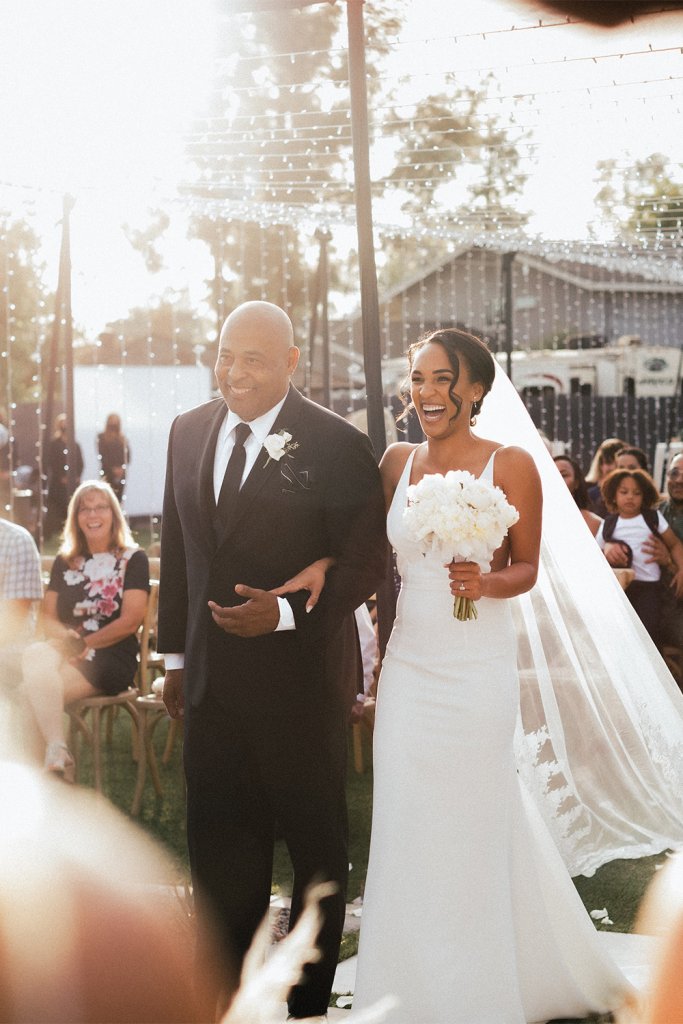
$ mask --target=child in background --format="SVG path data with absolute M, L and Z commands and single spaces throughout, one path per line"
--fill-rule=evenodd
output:
M 642 550 L 644 543 L 654 534 L 660 537 L 668 549 L 675 567 L 675 573 L 671 585 L 678 597 L 683 596 L 683 545 L 656 507 L 659 503 L 660 497 L 653 479 L 643 469 L 615 469 L 603 480 L 600 490 L 609 513 L 597 531 L 596 540 L 604 552 L 607 544 L 620 544 L 629 556 L 629 564 L 636 574 L 626 591 L 626 595 L 654 642 L 658 644 L 663 590 L 660 566 Z

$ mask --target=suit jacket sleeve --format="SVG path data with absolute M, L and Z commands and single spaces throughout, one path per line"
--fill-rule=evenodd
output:
M 185 640 L 188 610 L 186 563 L 182 528 L 175 499 L 173 468 L 173 450 L 174 436 L 177 424 L 177 419 L 172 426 L 169 439 L 162 520 L 158 630 L 158 650 L 165 653 L 183 653 L 185 649 Z
M 325 552 L 336 560 L 327 575 L 326 584 L 318 603 L 310 615 L 304 611 L 308 592 L 290 595 L 297 629 L 308 632 L 313 636 L 329 635 L 339 628 L 343 620 L 372 595 L 385 574 L 387 562 L 386 518 L 383 494 L 379 472 L 369 439 L 359 431 L 345 433 L 331 458 L 327 475 L 324 502 L 329 551 Z

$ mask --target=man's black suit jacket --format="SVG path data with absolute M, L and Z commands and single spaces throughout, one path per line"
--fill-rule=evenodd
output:
M 159 621 L 159 649 L 163 652 L 185 652 L 185 701 L 198 706 L 209 684 L 235 705 L 246 729 L 260 733 L 265 718 L 279 717 L 281 727 L 304 717 L 313 728 L 317 717 L 348 700 L 349 673 L 357 663 L 357 636 L 352 612 L 375 591 L 386 567 L 385 511 L 379 474 L 368 438 L 341 418 L 306 399 L 292 386 L 271 432 L 286 430 L 292 437 L 290 453 L 276 462 L 262 450 L 242 487 L 235 515 L 223 535 L 217 538 L 214 526 L 213 468 L 216 437 L 227 408 L 220 398 L 177 417 L 170 434 L 162 527 Z M 239 583 L 262 589 L 274 588 L 323 555 L 337 559 L 318 604 L 310 614 L 305 613 L 306 591 L 290 596 L 297 628 L 248 639 L 227 635 L 212 620 L 207 604 L 209 598 L 226 607 L 242 602 L 233 589 Z

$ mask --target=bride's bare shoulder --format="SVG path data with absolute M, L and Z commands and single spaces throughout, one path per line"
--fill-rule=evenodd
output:
M 501 445 L 495 448 L 496 465 L 502 467 L 521 468 L 536 465 L 530 453 L 523 448 L 515 445 Z
M 495 481 L 501 485 L 506 490 L 512 486 L 516 486 L 522 482 L 533 489 L 540 486 L 540 478 L 536 464 L 530 453 L 521 447 L 513 445 L 504 445 L 495 450 Z
M 407 461 L 411 453 L 418 445 L 406 442 L 398 442 L 388 446 L 384 453 L 380 462 L 380 469 L 383 480 L 387 484 L 395 486 L 400 478 Z

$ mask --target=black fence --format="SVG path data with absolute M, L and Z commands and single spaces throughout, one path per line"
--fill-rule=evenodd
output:
M 680 397 L 588 396 L 547 395 L 527 397 L 525 404 L 536 426 L 551 440 L 564 442 L 567 450 L 587 471 L 596 448 L 606 437 L 617 437 L 644 450 L 652 467 L 657 443 L 679 436 L 683 419 L 683 401 Z
M 595 450 L 606 437 L 617 437 L 644 450 L 653 469 L 656 444 L 680 436 L 683 423 L 683 398 L 679 397 L 589 396 L 547 395 L 524 398 L 525 404 L 534 423 L 551 441 L 562 442 L 569 452 L 587 472 Z M 412 414 L 408 419 L 406 440 L 417 442 L 422 440 L 422 434 L 416 417 Z M 504 443 L 505 438 L 496 438 Z

